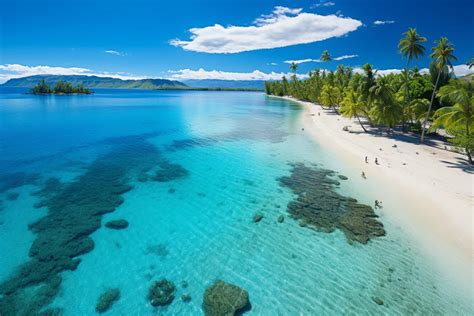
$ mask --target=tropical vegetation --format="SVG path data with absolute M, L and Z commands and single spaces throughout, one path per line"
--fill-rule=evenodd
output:
M 422 72 L 416 67 L 410 67 L 412 62 L 425 54 L 427 39 L 419 34 L 415 28 L 409 28 L 403 35 L 398 45 L 399 52 L 406 60 L 406 67 L 399 73 L 393 72 L 379 75 L 370 63 L 354 70 L 349 66 L 340 65 L 333 71 L 319 69 L 311 70 L 305 80 L 298 79 L 296 72 L 298 64 L 294 63 L 290 64 L 291 79 L 284 77 L 279 81 L 266 81 L 265 86 L 267 94 L 279 96 L 289 96 L 302 100 L 319 104 L 324 109 L 346 117 L 355 119 L 365 132 L 370 132 L 372 127 L 382 127 L 389 132 L 399 128 L 403 132 L 419 133 L 421 144 L 425 141 L 426 131 L 435 132 L 442 128 L 450 142 L 466 154 L 470 163 L 473 163 L 474 145 L 474 100 L 473 95 L 474 85 L 472 80 L 461 80 L 454 77 L 452 63 L 457 59 L 454 54 L 454 47 L 447 38 L 443 37 L 436 41 L 430 55 L 431 61 L 429 68 Z M 326 49 L 320 57 L 320 62 L 330 62 L 332 58 Z M 472 58 L 467 64 L 472 65 Z
M 63 80 L 57 81 L 53 88 L 50 87 L 45 81 L 46 80 L 42 80 L 31 89 L 31 93 L 36 94 L 91 94 L 92 92 L 81 83 L 80 83 L 75 86 L 73 86 L 70 82 L 62 81 Z

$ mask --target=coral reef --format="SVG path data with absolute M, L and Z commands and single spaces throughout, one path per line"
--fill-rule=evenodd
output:
M 105 227 L 116 230 L 119 230 L 127 228 L 129 225 L 128 221 L 124 219 L 119 219 L 117 220 L 112 220 L 106 223 L 105 226 Z
M 159 281 L 155 281 L 152 285 L 149 290 L 148 298 L 152 306 L 162 306 L 170 304 L 175 298 L 176 288 L 173 282 L 163 279 Z
M 113 289 L 108 289 L 103 292 L 100 296 L 97 303 L 95 308 L 96 312 L 101 313 L 102 313 L 108 310 L 120 297 L 120 290 L 116 288 L 111 288 Z
M 279 179 L 281 185 L 288 187 L 297 195 L 296 199 L 288 204 L 287 209 L 290 215 L 295 219 L 299 221 L 300 226 L 305 227 L 305 226 L 312 227 L 325 232 L 331 232 L 337 229 L 343 231 L 349 243 L 356 242 L 366 244 L 371 238 L 382 236 L 386 234 L 382 223 L 376 219 L 378 217 L 370 206 L 358 203 L 356 199 L 343 196 L 336 192 L 339 182 L 330 178 L 335 172 L 328 170 L 308 167 L 301 163 L 292 165 L 291 175 L 283 177 Z
M 203 309 L 206 316 L 231 316 L 244 309 L 250 305 L 249 298 L 247 291 L 237 286 L 225 282 L 221 280 L 218 280 L 205 290 L 203 301 Z

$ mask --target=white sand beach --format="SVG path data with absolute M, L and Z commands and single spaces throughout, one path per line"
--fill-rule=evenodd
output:
M 364 133 L 358 122 L 336 115 L 332 111 L 324 110 L 318 105 L 287 98 L 303 105 L 306 109 L 302 118 L 302 124 L 305 129 L 320 144 L 333 152 L 350 166 L 365 172 L 367 179 L 368 187 L 375 188 L 382 186 L 384 191 L 389 192 L 397 201 L 383 200 L 384 204 L 391 203 L 410 205 L 408 209 L 400 208 L 397 214 L 384 214 L 396 217 L 407 231 L 411 232 L 424 248 L 439 262 L 442 269 L 451 277 L 455 278 L 472 291 L 473 261 L 473 169 L 466 165 L 463 155 L 445 149 L 445 144 L 439 141 L 424 145 L 417 144 L 417 139 L 395 134 L 390 137 L 373 133 Z M 343 131 L 344 126 L 348 126 L 349 131 Z M 373 162 L 378 159 L 378 166 Z M 364 162 L 367 155 L 368 163 Z

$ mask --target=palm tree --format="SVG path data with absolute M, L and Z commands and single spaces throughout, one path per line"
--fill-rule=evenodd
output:
M 341 103 L 340 112 L 342 116 L 350 118 L 356 118 L 364 131 L 364 132 L 368 132 L 367 131 L 359 117 L 365 114 L 363 108 L 363 103 L 359 101 L 361 100 L 358 92 L 351 88 L 346 93 L 344 98 Z
M 324 62 L 328 62 L 332 60 L 332 59 L 328 51 L 329 50 L 324 50 L 320 58 L 321 61 Z
M 376 123 L 383 124 L 391 128 L 392 128 L 398 123 L 401 116 L 401 109 L 398 103 L 396 102 L 393 89 L 392 88 L 387 77 L 379 77 L 376 81 L 375 85 L 369 89 L 370 95 L 369 99 L 371 99 L 373 106 L 370 111 L 370 115 Z
M 424 37 L 420 36 L 417 32 L 415 28 L 409 28 L 407 32 L 404 33 L 405 37 L 401 39 L 398 45 L 399 50 L 407 59 L 406 69 L 405 74 L 405 79 L 404 108 L 409 102 L 409 84 L 408 86 L 409 78 L 409 64 L 413 58 L 418 59 L 418 57 L 424 55 L 425 51 L 425 47 L 421 44 L 428 40 Z M 403 114 L 402 119 L 402 130 L 405 131 L 405 117 Z
M 474 148 L 474 138 L 471 132 L 474 127 L 474 83 L 465 81 L 455 80 L 454 81 L 440 89 L 438 96 L 443 101 L 447 101 L 454 105 L 441 108 L 434 113 L 436 118 L 433 124 L 433 128 L 443 125 L 446 129 L 454 134 L 454 142 L 462 146 L 465 150 L 468 157 L 469 163 L 473 164 L 472 155 Z
M 435 95 L 437 90 L 440 76 L 446 66 L 453 69 L 452 62 L 458 59 L 453 55 L 454 49 L 453 45 L 450 43 L 446 37 L 441 37 L 440 40 L 436 41 L 436 46 L 432 48 L 432 52 L 430 56 L 432 58 L 435 65 L 438 71 L 437 79 L 436 80 L 431 98 L 430 105 L 424 121 L 423 122 L 422 132 L 420 142 L 423 143 L 426 129 L 426 124 L 429 118 L 433 104 Z
M 291 62 L 290 67 L 290 69 L 293 74 L 293 76 L 292 76 L 294 81 L 296 81 L 296 73 L 298 65 L 298 64 L 294 62 Z

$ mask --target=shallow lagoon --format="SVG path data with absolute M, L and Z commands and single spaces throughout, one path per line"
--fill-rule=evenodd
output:
M 338 195 L 355 198 L 361 203 L 371 205 L 375 197 L 361 186 L 357 170 L 351 170 L 306 136 L 300 125 L 301 108 L 288 101 L 269 98 L 260 93 L 226 92 L 99 90 L 91 96 L 33 96 L 14 90 L 1 90 L 0 99 L 0 252 L 9 255 L 0 257 L 0 280 L 3 293 L 2 309 L 11 301 L 5 300 L 5 283 L 19 287 L 8 290 L 24 300 L 16 310 L 25 310 L 26 294 L 33 292 L 39 286 L 21 285 L 27 277 L 18 278 L 18 272 L 33 260 L 28 255 L 39 236 L 48 243 L 50 228 L 33 234 L 28 225 L 51 218 L 55 209 L 72 211 L 87 227 L 75 234 L 74 240 L 93 241 L 93 249 L 69 248 L 70 242 L 64 242 L 72 254 L 66 261 L 77 262 L 72 270 L 58 259 L 41 284 L 57 284 L 50 280 L 60 278 L 59 284 L 39 306 L 63 308 L 65 315 L 94 315 L 98 297 L 108 288 L 120 288 L 121 296 L 106 315 L 202 314 L 202 297 L 205 289 L 218 278 L 247 289 L 252 306 L 247 315 L 330 314 L 405 314 L 409 313 L 462 314 L 469 312 L 469 306 L 450 290 L 451 284 L 442 278 L 402 229 L 386 215 L 398 207 L 386 205 L 377 220 L 383 223 L 387 235 L 372 238 L 365 244 L 349 241 L 343 231 L 336 228 L 331 232 L 306 225 L 288 216 L 287 205 L 299 197 L 281 182 L 282 177 L 289 177 L 296 162 L 316 170 L 329 169 L 337 172 L 331 177 L 341 183 L 333 188 Z M 146 299 L 151 282 L 162 278 L 172 280 L 178 286 L 175 300 L 169 306 L 153 308 Z M 103 226 L 108 220 L 126 219 L 130 224 L 125 230 L 112 230 Z M 48 195 L 38 193 L 50 178 L 59 180 L 60 185 Z M 79 193 L 102 190 L 93 200 L 84 197 Z M 257 211 L 265 217 L 256 224 L 251 220 Z M 186 304 L 179 298 L 188 293 L 193 299 Z M 107 205 L 104 211 L 90 212 L 100 205 Z M 59 212 L 59 222 L 70 219 Z M 286 215 L 283 223 L 276 222 L 279 215 Z M 71 229 L 60 229 L 59 235 L 70 233 Z M 39 254 L 52 247 L 39 246 Z M 337 178 L 338 174 L 347 175 L 348 181 Z M 384 305 L 377 305 L 375 298 L 383 299 Z M 183 280 L 189 284 L 187 288 L 180 287 Z

